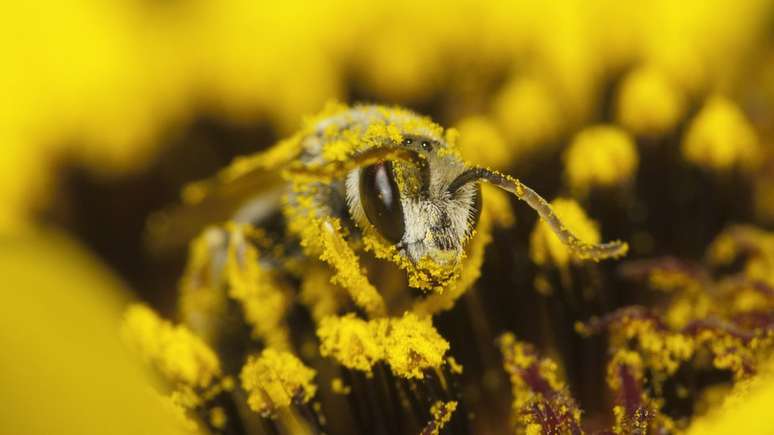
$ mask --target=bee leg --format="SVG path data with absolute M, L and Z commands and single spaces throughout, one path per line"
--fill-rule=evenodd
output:
M 346 306 L 349 296 L 345 289 L 330 282 L 334 272 L 325 264 L 319 261 L 312 261 L 305 270 L 301 279 L 301 283 L 299 296 L 299 300 L 309 311 L 315 321 L 319 323 L 324 318 L 331 315 L 337 315 L 342 308 Z
M 249 224 L 231 222 L 226 224 L 225 228 L 228 233 L 228 245 L 224 270 L 224 279 L 227 283 L 229 298 L 236 302 L 241 309 L 243 319 L 252 329 L 251 336 L 262 341 L 266 345 L 282 351 L 291 347 L 289 330 L 285 320 L 286 314 L 293 303 L 293 294 L 283 276 L 277 269 L 275 264 L 265 258 L 260 250 L 269 251 L 273 245 L 262 229 L 257 229 Z
M 364 273 L 356 253 L 351 248 L 342 234 L 340 220 L 333 218 L 327 218 L 320 221 L 317 233 L 319 240 L 315 242 L 321 250 L 319 255 L 320 259 L 331 266 L 335 272 L 331 282 L 337 284 L 346 289 L 350 296 L 357 306 L 364 310 L 369 317 L 383 317 L 386 313 L 386 309 L 384 299 L 378 291 L 370 282 L 368 278 Z
M 218 227 L 209 227 L 191 242 L 186 267 L 179 286 L 180 295 L 178 308 L 181 319 L 184 324 L 210 344 L 216 343 L 222 329 L 222 322 L 226 317 L 227 305 L 226 284 L 223 273 L 226 261 L 228 244 L 228 235 L 224 228 Z
M 348 294 L 352 301 L 370 317 L 383 317 L 386 313 L 385 303 L 381 295 L 369 280 L 360 264 L 359 258 L 345 237 L 342 222 L 339 218 L 332 216 L 324 200 L 311 196 L 298 201 L 291 197 L 285 209 L 289 230 L 299 238 L 305 254 L 309 257 L 318 259 L 331 268 L 333 275 L 330 282 L 343 288 Z
M 285 314 L 292 302 L 290 294 L 280 276 L 268 262 L 262 260 L 259 246 L 263 246 L 262 232 L 247 224 L 230 222 L 222 226 L 211 226 L 191 243 L 188 261 L 180 286 L 180 304 L 179 309 L 182 321 L 211 345 L 228 355 L 232 353 L 228 340 L 238 331 L 244 330 L 245 323 L 251 326 L 252 337 L 259 339 L 265 344 L 282 350 L 290 346 L 288 330 L 285 323 Z

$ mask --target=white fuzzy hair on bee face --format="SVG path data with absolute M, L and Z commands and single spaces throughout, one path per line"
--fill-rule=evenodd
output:
M 430 174 L 429 185 L 424 191 L 418 193 L 400 192 L 399 196 L 402 208 L 405 229 L 401 239 L 397 245 L 402 255 L 406 255 L 414 263 L 427 256 L 439 264 L 449 264 L 459 261 L 464 251 L 465 243 L 475 227 L 478 186 L 472 183 L 461 188 L 453 194 L 448 191 L 449 184 L 466 168 L 459 160 L 451 156 L 442 157 L 430 152 L 427 157 Z M 349 173 L 346 180 L 346 196 L 351 216 L 360 227 L 371 225 L 363 209 L 359 181 L 361 169 L 356 169 Z M 437 141 L 438 146 L 445 146 L 442 142 Z

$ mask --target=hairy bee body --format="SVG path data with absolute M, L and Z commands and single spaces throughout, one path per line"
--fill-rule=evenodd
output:
M 360 254 L 367 251 L 378 260 L 391 262 L 406 273 L 409 287 L 435 291 L 437 297 L 417 302 L 416 311 L 426 313 L 446 309 L 477 279 L 486 244 L 491 240 L 492 225 L 509 223 L 510 212 L 498 213 L 505 200 L 491 201 L 504 193 L 495 189 L 487 192 L 488 200 L 482 200 L 481 181 L 491 184 L 525 202 L 540 215 L 562 242 L 579 257 L 597 260 L 623 255 L 627 245 L 618 241 L 594 246 L 583 242 L 565 227 L 544 199 L 514 178 L 464 162 L 457 150 L 453 134 L 424 117 L 404 109 L 367 105 L 354 107 L 334 106 L 305 124 L 300 132 L 263 152 L 238 159 L 212 179 L 192 184 L 183 191 L 184 202 L 199 215 L 208 215 L 220 207 L 231 206 L 236 212 L 224 218 L 225 225 L 211 227 L 194 243 L 184 286 L 194 288 L 241 287 L 234 297 L 245 302 L 245 311 L 253 316 L 276 318 L 277 312 L 265 310 L 258 300 L 282 301 L 282 274 L 289 273 L 304 281 L 311 279 L 306 271 L 326 266 L 330 271 L 330 281 L 346 291 L 353 302 L 370 316 L 382 316 L 390 309 L 360 263 Z M 268 238 L 260 228 L 270 224 L 269 216 L 280 217 L 279 233 Z M 202 285 L 200 276 L 211 282 Z
M 469 185 L 452 194 L 446 189 L 466 168 L 453 146 L 447 142 L 440 127 L 414 113 L 400 109 L 389 109 L 379 106 L 358 106 L 319 120 L 307 135 L 300 140 L 301 152 L 296 162 L 303 167 L 312 168 L 349 160 L 377 147 L 400 147 L 419 153 L 426 160 L 427 184 L 422 186 L 420 170 L 405 162 L 393 162 L 391 167 L 398 189 L 395 193 L 402 212 L 403 232 L 391 241 L 398 247 L 398 251 L 415 264 L 426 257 L 443 264 L 457 262 L 463 254 L 465 242 L 474 229 L 480 210 L 480 191 L 478 186 Z M 299 195 L 306 196 L 310 190 L 314 192 L 318 215 L 339 217 L 349 224 L 349 228 L 355 236 L 364 229 L 379 225 L 369 220 L 363 201 L 369 201 L 368 192 L 363 191 L 362 173 L 369 168 L 356 167 L 350 171 L 340 173 L 323 182 L 314 182 L 310 185 L 293 185 L 288 194 L 288 203 L 295 204 Z

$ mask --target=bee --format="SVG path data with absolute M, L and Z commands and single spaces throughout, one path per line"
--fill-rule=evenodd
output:
M 482 192 L 482 184 L 489 184 L 522 200 L 542 218 L 565 245 L 579 257 L 596 261 L 624 255 L 628 245 L 619 241 L 594 245 L 583 242 L 564 225 L 544 199 L 517 179 L 490 169 L 470 164 L 462 159 L 454 141 L 454 134 L 426 118 L 404 109 L 374 105 L 346 106 L 334 105 L 306 123 L 301 131 L 264 152 L 237 159 L 213 178 L 192 184 L 184 189 L 183 202 L 188 209 L 196 209 L 205 214 L 228 203 L 238 205 L 228 221 L 260 227 L 267 217 L 279 211 L 286 226 L 287 239 L 297 240 L 305 258 L 321 260 L 332 268 L 335 282 L 348 290 L 356 304 L 370 314 L 384 314 L 384 304 L 358 263 L 357 251 L 369 251 L 378 259 L 391 262 L 407 272 L 409 286 L 441 293 L 454 285 L 464 267 L 471 243 L 478 232 L 486 205 Z M 236 235 L 216 228 L 209 230 L 211 257 L 222 260 L 209 262 L 224 265 L 223 245 Z M 175 222 L 167 212 L 163 222 Z

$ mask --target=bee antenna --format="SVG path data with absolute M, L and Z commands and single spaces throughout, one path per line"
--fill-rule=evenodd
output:
M 407 162 L 419 169 L 422 182 L 423 189 L 427 189 L 430 183 L 430 173 L 427 160 L 423 155 L 416 151 L 404 148 L 392 147 L 374 147 L 361 152 L 344 161 L 333 161 L 320 166 L 312 166 L 301 164 L 289 167 L 288 171 L 292 174 L 321 179 L 328 179 L 344 175 L 350 171 L 359 168 L 386 161 L 394 160 Z
M 525 202 L 548 224 L 551 229 L 568 248 L 581 258 L 597 261 L 624 256 L 628 250 L 628 244 L 621 241 L 616 241 L 600 244 L 590 244 L 582 241 L 572 232 L 566 226 L 555 213 L 547 201 L 533 190 L 513 177 L 485 168 L 475 167 L 466 170 L 455 179 L 446 190 L 452 195 L 463 186 L 473 182 L 484 181 L 494 185 L 514 195 L 519 199 Z

